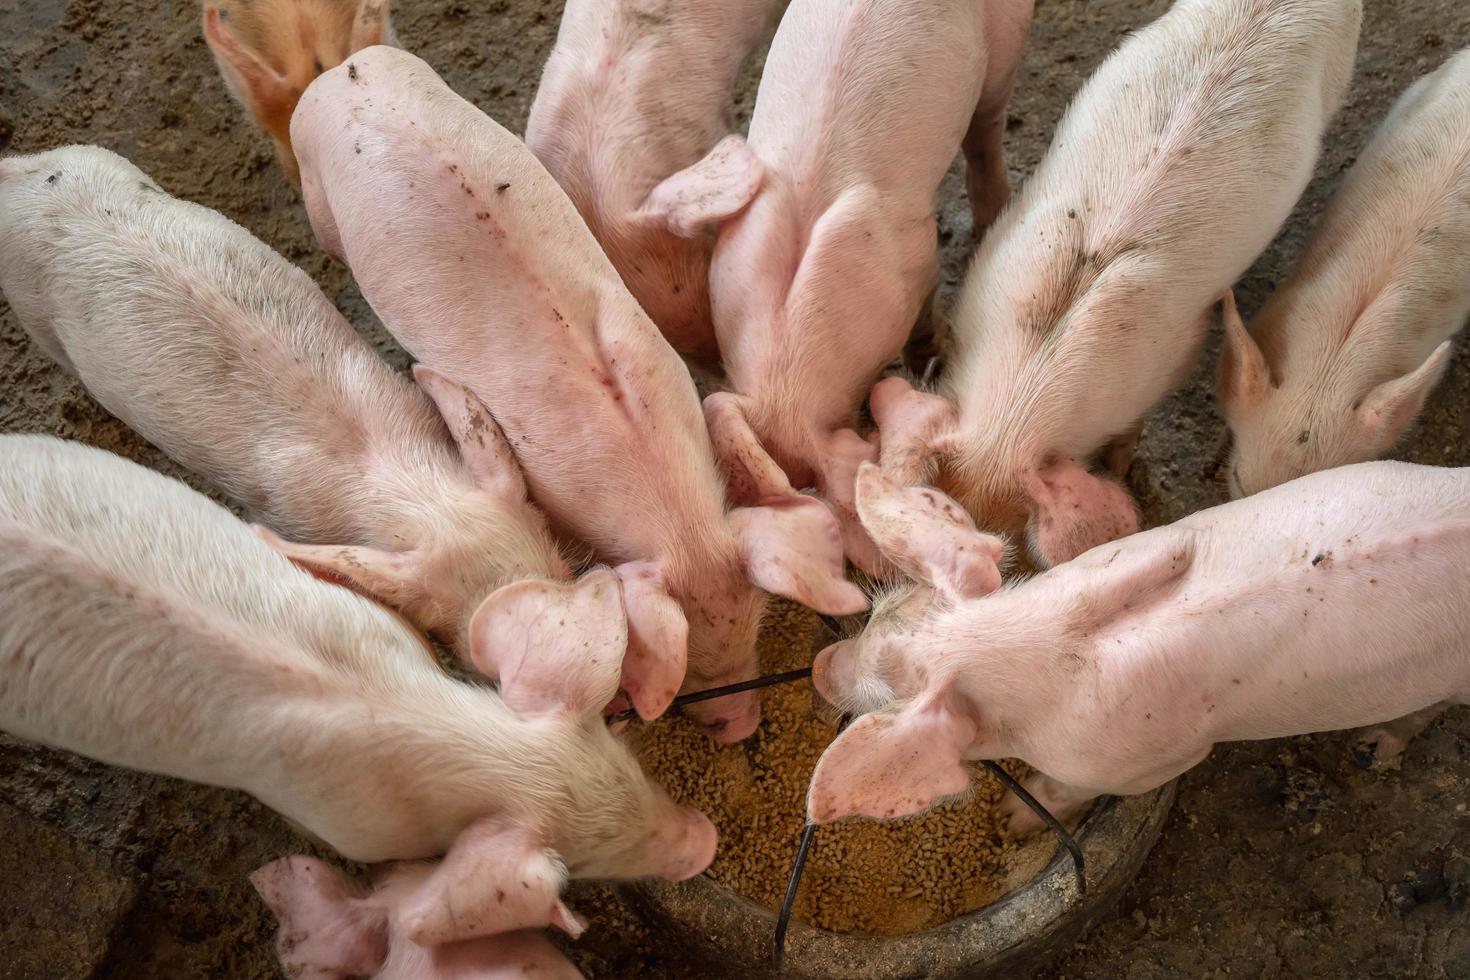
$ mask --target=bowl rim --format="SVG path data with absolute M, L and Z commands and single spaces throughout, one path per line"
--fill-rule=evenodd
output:
M 1174 802 L 1177 780 L 1138 796 L 1099 798 L 1074 835 L 1086 858 L 1088 892 L 1079 894 L 1069 853 L 1060 845 L 1050 861 L 1029 880 L 1001 898 L 929 929 L 892 936 L 874 936 L 831 932 L 793 918 L 786 938 L 786 972 L 793 975 L 822 976 L 821 965 L 833 966 L 834 956 L 863 965 L 880 953 L 885 961 L 899 955 L 920 966 L 935 947 L 956 944 L 976 955 L 967 962 L 1012 957 L 1035 945 L 1051 943 L 1067 933 L 1075 918 L 1078 934 L 1119 895 L 1156 842 Z M 664 920 L 659 925 L 673 923 L 724 962 L 734 957 L 751 966 L 753 951 L 725 948 L 721 936 L 760 933 L 768 939 L 757 955 L 770 975 L 769 952 L 777 914 L 703 874 L 680 883 L 644 879 L 626 886 L 644 918 Z M 856 978 L 898 975 L 853 970 L 842 975 Z M 676 913 L 696 908 L 696 916 Z

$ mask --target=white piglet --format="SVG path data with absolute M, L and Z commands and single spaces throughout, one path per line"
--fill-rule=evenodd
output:
M 1078 93 L 1037 171 L 985 239 L 964 284 L 953 321 L 954 348 L 936 396 L 915 392 L 902 378 L 887 379 L 874 388 L 870 404 L 881 431 L 883 466 L 898 487 L 929 480 L 958 500 L 981 527 L 1009 533 L 1027 532 L 1038 564 L 1053 565 L 1138 527 L 1132 500 L 1119 483 L 1090 471 L 1099 456 L 1134 439 L 1144 414 L 1185 377 L 1207 337 L 1211 308 L 1268 244 L 1309 182 L 1325 127 L 1341 101 L 1352 71 L 1361 14 L 1359 0 L 1180 0 L 1169 12 L 1125 41 Z
M 600 710 L 616 691 L 622 630 L 611 630 L 592 652 L 600 669 L 583 672 L 574 698 L 524 714 L 511 711 L 490 687 L 456 682 L 441 671 L 422 639 L 388 611 L 344 589 L 319 582 L 276 553 L 222 507 L 175 481 L 97 449 L 40 436 L 0 436 L 0 729 L 111 763 L 246 791 L 353 861 L 373 862 L 446 856 L 400 903 L 397 915 L 407 937 L 423 946 L 553 923 L 575 934 L 582 926 L 557 897 L 567 877 L 689 876 L 702 870 L 713 856 L 715 829 L 701 813 L 672 803 L 605 726 Z M 587 602 L 617 610 L 612 573 L 602 570 L 579 586 Z
M 521 142 L 448 88 L 424 62 L 405 52 L 379 46 L 360 53 L 310 86 L 294 117 L 292 135 L 302 167 L 305 201 L 318 240 L 349 265 L 365 297 L 408 351 L 477 395 L 499 423 L 551 525 L 618 566 L 630 636 L 623 688 L 645 719 L 663 712 L 681 686 L 696 691 L 753 677 L 758 671 L 754 640 L 765 601 L 760 589 L 786 595 L 827 613 L 849 613 L 867 607 L 863 593 L 842 577 L 841 543 L 835 520 L 822 502 L 802 497 L 728 511 L 694 386 L 684 364 L 633 299 L 562 190 Z M 759 722 L 759 700 L 750 693 L 705 702 L 693 713 L 723 739 L 743 739 Z
M 1097 794 L 1139 794 L 1157 787 L 1201 761 L 1215 743 L 1341 729 L 1393 719 L 1436 703 L 1470 698 L 1470 471 L 1377 462 L 1319 473 L 1098 548 L 1023 583 L 943 606 L 895 597 L 859 636 L 827 648 L 816 661 L 817 688 L 846 708 L 867 712 L 828 748 L 812 776 L 808 813 L 819 822 L 856 814 L 886 819 L 918 811 L 969 786 L 964 760 L 1019 758 L 1039 771 L 1027 787 L 1058 816 L 1068 816 Z M 871 528 L 880 548 L 907 546 L 877 525 Z M 1035 824 L 1011 798 L 1012 831 Z
M 1371 459 L 1388 452 L 1417 415 L 1450 360 L 1450 339 L 1470 318 L 1470 51 L 1464 51 L 1407 90 L 1328 204 L 1292 277 L 1275 292 L 1247 332 L 1231 302 L 1226 309 L 1226 345 L 1221 365 L 1220 398 L 1233 438 L 1233 456 L 1228 471 L 1231 496 L 1244 496 L 1317 470 Z
M 395 607 L 420 628 L 454 647 L 465 661 L 502 680 L 507 698 L 540 697 L 577 663 L 585 639 L 624 627 L 585 619 L 598 611 L 580 602 L 543 516 L 528 500 L 523 477 L 497 425 L 473 395 L 423 367 L 415 373 L 451 426 L 452 440 L 430 398 L 392 370 L 350 326 L 310 278 L 240 226 L 209 209 L 170 197 L 133 164 L 99 147 L 76 146 L 0 161 L 0 287 L 37 345 L 72 372 L 107 409 L 183 465 L 205 477 L 292 543 L 267 532 L 267 540 L 298 564 Z M 559 606 L 568 627 L 528 660 L 512 623 L 541 602 Z
M 781 21 L 765 65 L 749 135 L 750 175 L 690 174 L 685 199 L 667 202 L 671 221 L 697 229 L 706 201 L 727 199 L 744 183 L 764 182 L 750 207 L 721 227 L 710 272 L 715 327 L 730 389 L 707 397 L 704 409 L 735 503 L 791 498 L 811 486 L 836 507 L 849 557 L 872 572 L 878 562 L 852 511 L 852 484 L 858 463 L 876 456 L 876 448 L 851 429 L 876 376 L 902 348 L 938 275 L 935 194 L 969 129 L 994 136 L 977 139 L 976 208 L 993 216 L 1007 195 L 999 125 L 1024 47 L 1032 8 L 1031 1 L 924 0 L 908 4 L 899 18 L 881 0 L 794 0 Z
M 779 0 L 569 0 L 527 121 L 525 142 L 568 194 L 637 301 L 676 350 L 707 362 L 716 357 L 707 286 L 711 242 L 670 223 L 665 203 L 682 198 L 690 183 L 719 178 L 729 192 L 702 200 L 698 208 L 705 219 L 728 215 L 745 206 L 760 184 L 760 173 L 739 136 L 725 136 L 733 126 L 733 87 L 739 69 L 767 29 Z

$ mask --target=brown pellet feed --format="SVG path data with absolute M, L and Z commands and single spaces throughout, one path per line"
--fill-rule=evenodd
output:
M 933 809 L 920 817 L 883 823 L 855 819 L 821 827 L 815 835 L 793 917 L 829 931 L 868 935 L 896 935 L 930 928 L 995 901 L 1045 868 L 1057 846 L 1050 834 L 1038 834 L 1018 843 L 1004 840 L 997 807 L 1004 791 L 992 775 L 977 770 L 973 797 Z M 837 716 L 805 681 L 768 688 L 763 693 L 763 719 L 758 733 L 739 745 L 718 746 L 684 717 L 662 719 L 637 737 L 640 760 L 677 800 L 703 809 L 720 831 L 719 847 L 708 876 L 739 894 L 774 911 L 782 902 L 804 819 L 807 787 L 818 757 L 837 734 Z M 833 639 L 817 616 L 784 602 L 776 607 L 761 636 L 762 670 L 773 673 L 807 665 L 821 647 Z

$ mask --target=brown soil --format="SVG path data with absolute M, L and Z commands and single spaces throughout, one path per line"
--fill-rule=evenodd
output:
M 833 932 L 892 936 L 934 927 L 997 899 L 1041 868 L 1057 845 L 1049 835 L 1023 843 L 1005 840 L 997 809 L 1004 789 L 990 773 L 976 772 L 974 796 L 933 809 L 919 818 L 882 824 L 856 820 L 824 827 L 814 836 L 793 916 Z M 763 723 L 755 737 L 737 746 L 717 746 L 686 719 L 676 718 L 647 730 L 638 749 L 646 770 L 659 775 L 676 799 L 707 812 L 720 832 L 721 848 L 708 872 L 713 879 L 773 911 L 780 908 L 804 819 L 807 786 L 819 756 L 837 734 L 837 718 L 805 682 L 768 689 L 763 698 Z M 762 662 L 769 671 L 785 671 L 809 664 L 813 654 L 832 639 L 816 615 L 784 603 L 761 637 Z
M 1461 708 L 1413 743 L 1398 770 L 1374 773 L 1355 764 L 1349 736 L 1334 734 L 1224 747 L 1184 778 L 1176 814 L 1126 899 L 1047 975 L 1061 978 L 1470 976 L 1470 927 L 1462 907 L 1470 850 L 1470 716 Z M 243 876 L 267 860 L 307 847 L 274 815 L 242 795 L 119 770 L 0 738 L 0 977 L 263 978 L 278 976 L 271 949 L 274 925 Z M 0 143 L 22 152 L 75 141 L 96 142 L 127 155 L 173 193 L 222 210 L 310 272 L 350 319 L 401 368 L 407 362 L 376 323 L 345 273 L 314 245 L 298 199 L 277 174 L 268 142 L 232 106 L 202 41 L 193 4 L 128 0 L 0 0 Z M 1239 302 L 1248 317 L 1285 273 L 1315 215 L 1398 92 L 1470 41 L 1470 5 L 1463 0 L 1369 0 L 1353 91 L 1328 140 L 1314 183 L 1283 233 L 1240 285 Z M 454 87 L 510 127 L 522 125 L 556 27 L 560 4 L 547 0 L 404 0 L 394 17 L 402 42 L 437 67 Z M 1016 181 L 1033 169 L 1069 96 L 1124 32 L 1161 13 L 1167 0 L 1038 0 L 1031 50 L 1011 108 L 1008 149 Z M 1219 342 L 1213 340 L 1191 382 L 1152 415 L 1129 480 L 1155 525 L 1222 499 L 1211 465 L 1222 428 L 1208 389 Z M 46 431 L 99 445 L 177 476 L 180 470 L 98 408 L 75 383 L 32 348 L 0 301 L 0 431 Z M 678 952 L 645 931 L 602 889 L 580 888 L 573 903 L 596 918 L 573 953 L 590 976 L 691 977 Z M 1470 464 L 1470 359 L 1463 342 L 1423 421 L 1398 454 L 1415 462 Z M 946 271 L 936 306 L 941 319 L 972 242 L 958 178 L 952 173 L 943 190 L 941 222 Z

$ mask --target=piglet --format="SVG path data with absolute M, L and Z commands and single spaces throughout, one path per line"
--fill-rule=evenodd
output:
M 1450 339 L 1470 317 L 1470 52 L 1465 50 L 1410 88 L 1399 101 L 1336 192 L 1307 245 L 1295 274 L 1271 297 L 1248 333 L 1230 301 L 1226 307 L 1226 345 L 1221 364 L 1220 397 L 1235 445 L 1228 472 L 1231 496 L 1244 496 L 1313 471 L 1370 459 L 1389 452 L 1419 411 L 1450 360 Z
M 407 938 L 415 894 L 433 870 L 429 865 L 402 863 L 381 868 L 368 883 L 354 882 L 326 863 L 303 855 L 273 861 L 250 875 L 253 886 L 280 922 L 277 948 L 286 976 L 303 980 L 344 980 L 365 975 L 380 980 L 575 980 L 583 975 L 541 934 L 532 930 L 508 931 L 442 945 L 420 945 Z
M 449 423 L 453 441 L 430 398 L 391 369 L 351 327 L 309 278 L 239 226 L 212 210 L 170 197 L 134 165 L 101 148 L 77 146 L 0 161 L 0 287 L 37 345 L 77 376 L 106 408 L 182 464 L 212 481 L 267 525 L 301 545 L 262 531 L 275 547 L 308 570 L 383 601 L 456 650 L 467 663 L 500 680 L 512 702 L 534 685 L 553 685 L 589 635 L 615 626 L 585 621 L 595 611 L 580 602 L 542 514 L 529 503 L 520 470 L 495 421 L 472 394 L 421 365 L 415 373 Z M 556 609 L 568 625 L 537 658 L 526 662 L 516 624 L 539 609 Z
M 1120 474 L 1143 415 L 1185 377 L 1206 338 L 1212 306 L 1271 240 L 1310 178 L 1325 126 L 1343 97 L 1352 70 L 1361 14 L 1358 0 L 1276 0 L 1272 2 L 1179 1 L 1159 20 L 1134 34 L 1098 69 L 1073 102 L 1039 168 L 985 239 L 961 290 L 953 325 L 954 348 L 938 396 L 916 392 L 900 377 L 878 383 L 870 404 L 881 432 L 883 464 L 899 486 L 932 481 L 962 503 L 981 527 L 1013 534 L 1025 530 L 1038 565 L 1052 565 L 1137 529 L 1136 513 L 1124 488 L 1089 469 L 1104 451 Z
M 878 372 L 899 353 L 938 275 L 935 192 L 970 129 L 988 136 L 974 138 L 976 209 L 993 216 L 1008 194 L 1000 142 L 1004 111 L 1029 27 L 1032 1 L 920 0 L 895 17 L 882 0 L 795 0 L 785 13 L 766 61 L 748 138 L 753 155 L 743 175 L 691 170 L 680 193 L 661 202 L 672 228 L 693 228 L 720 217 L 709 205 L 737 197 L 740 187 L 761 184 L 753 204 L 721 229 L 710 274 L 715 325 L 730 390 L 709 395 L 704 410 L 736 503 L 795 498 L 797 488 L 812 487 L 832 502 L 843 522 L 845 549 L 856 563 L 873 572 L 878 562 L 853 513 L 852 485 L 857 463 L 876 456 L 876 449 L 850 428 Z
M 701 200 L 699 210 L 708 217 L 729 215 L 743 208 L 760 183 L 760 169 L 738 136 L 721 137 L 733 126 L 732 90 L 738 70 L 764 34 L 778 0 L 681 0 L 675 3 L 569 0 L 527 122 L 525 141 L 572 200 L 632 294 L 675 349 L 707 362 L 715 358 L 715 341 L 710 318 L 708 279 L 710 244 L 704 236 L 668 227 L 666 203 L 681 198 L 693 182 L 719 180 L 728 192 Z
M 397 43 L 390 23 L 389 0 L 206 0 L 202 16 L 203 33 L 230 93 L 248 109 L 273 142 L 279 163 L 290 184 L 299 185 L 299 169 L 290 144 L 289 129 L 292 114 L 305 87 L 325 70 L 338 65 L 353 52 L 370 45 Z
M 181 484 L 100 450 L 40 436 L 0 436 L 0 730 L 120 765 L 246 791 L 349 859 L 367 862 L 445 857 L 412 889 L 405 933 L 416 944 L 437 945 L 492 932 L 552 924 L 577 932 L 581 926 L 556 897 L 568 877 L 689 877 L 709 864 L 715 843 L 715 829 L 701 813 L 675 804 L 643 774 L 629 750 L 608 731 L 600 712 L 618 685 L 618 653 L 626 643 L 612 572 L 591 574 L 576 586 L 579 599 L 602 609 L 603 634 L 591 638 L 564 684 L 576 696 L 511 711 L 492 688 L 453 681 L 440 670 L 425 642 L 392 613 L 345 589 L 318 582 L 271 549 L 228 511 Z M 535 650 L 557 625 L 548 617 L 525 640 Z M 538 895 L 538 903 L 506 902 L 504 895 Z
M 887 818 L 913 813 L 969 787 L 965 760 L 1020 758 L 1039 771 L 1027 786 L 1054 814 L 1069 816 L 1097 794 L 1139 794 L 1159 786 L 1201 761 L 1216 742 L 1278 737 L 1375 723 L 1446 700 L 1465 702 L 1470 692 L 1470 471 L 1378 462 L 1325 471 L 1098 548 L 1030 580 L 983 596 L 924 602 L 919 589 L 890 598 L 860 635 L 823 650 L 814 666 L 818 690 L 845 708 L 866 713 L 827 749 L 815 770 L 807 803 L 811 819 L 824 822 L 854 815 Z M 910 543 L 875 521 L 868 527 L 884 552 L 903 553 Z M 1028 830 L 1030 817 L 1010 798 L 1012 831 Z
M 403 346 L 423 362 L 473 392 L 498 421 L 554 529 L 590 544 L 599 557 L 617 565 L 631 635 L 622 686 L 645 719 L 663 711 L 681 685 L 697 690 L 751 678 L 758 671 L 754 643 L 766 589 L 835 615 L 865 609 L 865 595 L 842 577 L 841 543 L 835 521 L 821 501 L 799 496 L 728 512 L 695 389 L 685 367 L 629 293 L 566 196 L 522 143 L 448 88 L 421 59 L 394 49 L 377 46 L 322 76 L 306 93 L 292 123 L 308 212 L 320 243 L 350 266 L 366 298 Z M 759 700 L 751 693 L 704 702 L 694 714 L 726 741 L 746 737 L 759 721 Z

